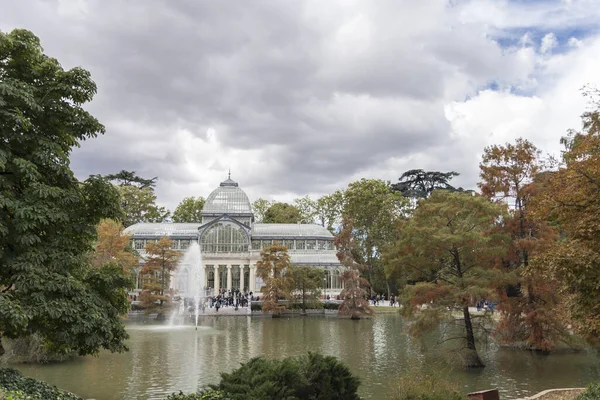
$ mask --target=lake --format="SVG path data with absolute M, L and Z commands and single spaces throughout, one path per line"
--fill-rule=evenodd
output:
M 166 395 L 176 391 L 192 392 L 210 383 L 218 383 L 220 372 L 229 372 L 253 357 L 279 358 L 303 354 L 310 350 L 338 357 L 361 379 L 360 395 L 366 399 L 385 399 L 390 387 L 403 370 L 410 368 L 430 368 L 438 360 L 453 356 L 438 345 L 434 334 L 424 340 L 411 338 L 405 332 L 403 319 L 398 314 L 380 314 L 371 319 L 356 321 L 334 317 L 318 316 L 274 319 L 265 317 L 233 316 L 202 316 L 197 332 L 192 326 L 171 326 L 145 320 L 129 321 L 127 327 L 131 337 L 128 343 L 130 351 L 123 354 L 101 353 L 99 357 L 83 357 L 66 363 L 46 365 L 17 365 L 24 375 L 44 380 L 84 397 L 100 400 L 125 399 L 163 399 Z M 579 387 L 600 379 L 600 357 L 597 352 L 560 352 L 544 355 L 489 346 L 479 352 L 487 367 L 476 371 L 457 369 L 447 371 L 449 378 L 460 385 L 465 392 L 493 388 L 501 389 L 502 400 L 523 397 L 552 387 Z

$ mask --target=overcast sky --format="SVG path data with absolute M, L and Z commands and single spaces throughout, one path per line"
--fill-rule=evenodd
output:
M 79 178 L 133 169 L 145 177 L 158 176 L 158 202 L 172 209 L 186 196 L 207 196 L 230 173 L 251 198 L 287 200 L 308 194 L 315 197 L 344 187 L 350 182 L 364 177 L 396 181 L 406 169 L 453 170 L 462 174 L 452 182 L 473 189 L 478 179 L 478 164 L 484 147 L 526 137 L 545 152 L 557 153 L 561 136 L 570 128 L 578 128 L 586 103 L 579 90 L 586 84 L 600 85 L 600 0 L 431 0 L 299 1 L 226 0 L 0 0 L 0 31 L 27 28 L 39 36 L 47 54 L 57 58 L 65 68 L 81 66 L 91 71 L 99 92 L 88 108 L 106 127 L 106 136 L 86 142 L 72 154 L 72 167 Z

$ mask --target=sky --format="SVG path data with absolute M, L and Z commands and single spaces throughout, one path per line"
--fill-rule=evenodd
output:
M 285 0 L 0 0 L 0 31 L 24 28 L 35 32 L 47 54 L 58 59 L 65 69 L 80 66 L 90 71 L 99 88 L 96 97 L 86 108 L 106 126 L 106 135 L 86 142 L 72 153 L 71 166 L 78 178 L 133 169 L 142 177 L 159 177 L 156 191 L 159 203 L 173 210 L 185 196 L 207 196 L 229 173 L 251 198 L 285 201 L 306 195 L 317 197 L 346 187 L 348 183 L 366 177 L 396 182 L 402 173 L 410 169 L 460 172 L 453 185 L 475 189 L 478 179 L 480 159 L 485 146 L 510 142 L 519 137 L 530 139 L 545 154 L 559 154 L 559 140 L 570 128 L 578 129 L 587 101 L 580 93 L 585 84 L 600 87 L 600 0 Z

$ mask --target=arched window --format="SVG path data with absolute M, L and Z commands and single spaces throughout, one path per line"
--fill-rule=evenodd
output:
M 201 241 L 202 251 L 211 253 L 230 252 L 244 252 L 248 251 L 248 237 L 244 229 L 232 223 L 225 223 L 221 222 L 214 225 L 203 234 Z

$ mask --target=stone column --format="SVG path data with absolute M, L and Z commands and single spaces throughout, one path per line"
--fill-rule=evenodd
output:
M 244 266 L 242 263 L 239 268 L 240 268 L 240 286 L 239 290 L 243 292 L 245 286 L 244 277 Z
M 231 290 L 232 288 L 232 265 L 227 265 L 227 290 Z
M 250 279 L 249 286 L 249 291 L 254 292 L 256 289 L 255 285 L 256 281 L 256 268 L 255 264 L 251 264 L 250 266 L 250 270 L 249 279 Z
M 214 289 L 213 293 L 215 296 L 218 295 L 219 288 L 220 286 L 220 282 L 219 269 L 219 265 L 214 265 Z

